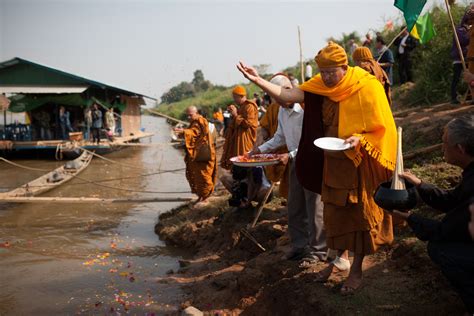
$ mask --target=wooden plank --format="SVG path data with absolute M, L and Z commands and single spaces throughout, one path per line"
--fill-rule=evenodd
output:
M 75 203 L 73 204 L 82 203 L 102 203 L 106 204 L 119 203 L 144 203 L 167 202 L 188 202 L 192 200 L 192 198 L 173 197 L 165 198 L 104 198 L 82 197 L 16 197 L 0 196 L 0 202 L 9 203 Z
M 186 122 L 175 118 L 159 112 L 155 110 L 149 109 L 144 110 L 152 114 L 153 114 L 166 118 L 175 122 L 178 123 L 184 124 L 186 126 L 190 125 L 189 124 L 189 122 Z

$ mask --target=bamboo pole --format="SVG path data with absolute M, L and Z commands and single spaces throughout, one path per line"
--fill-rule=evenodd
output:
M 451 25 L 453 30 L 453 34 L 455 39 L 456 46 L 463 66 L 464 71 L 468 70 L 464 57 L 461 45 L 460 46 L 459 38 L 457 33 L 456 28 L 448 0 L 445 0 L 445 3 L 448 15 L 450 19 Z M 471 95 L 474 96 L 473 92 L 472 87 L 468 84 Z
M 300 63 L 301 79 L 301 83 L 304 83 L 304 73 L 303 56 L 302 48 L 301 33 L 299 25 L 298 28 L 298 37 L 299 43 L 300 59 Z
M 146 109 L 146 111 L 152 114 L 154 114 L 168 119 L 174 121 L 174 122 L 183 124 L 187 126 L 189 125 L 189 122 L 182 121 L 173 117 L 167 115 L 159 112 L 155 110 L 150 109 Z
M 405 26 L 392 40 L 387 46 L 387 49 L 389 49 L 393 44 L 396 40 L 399 36 L 400 37 L 407 28 Z M 377 61 L 378 63 L 383 55 L 383 53 L 378 57 Z
M 9 203 L 70 203 L 74 204 L 83 203 L 102 203 L 106 204 L 125 203 L 145 203 L 168 202 L 188 202 L 192 200 L 192 198 L 126 198 L 103 198 L 81 197 L 13 197 L 3 196 L 2 197 L 0 193 L 0 202 Z
M 254 228 L 262 212 L 267 200 L 272 192 L 275 185 L 275 183 L 272 183 L 271 186 L 266 193 L 264 198 L 262 202 L 260 204 L 256 215 L 253 221 L 250 226 L 250 228 Z

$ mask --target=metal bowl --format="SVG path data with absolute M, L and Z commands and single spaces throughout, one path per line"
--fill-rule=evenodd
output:
M 414 208 L 417 204 L 418 196 L 416 188 L 412 183 L 406 182 L 406 190 L 397 190 L 391 189 L 391 181 L 385 182 L 379 185 L 374 195 L 374 199 L 377 205 L 382 208 L 389 211 L 397 210 L 400 211 L 407 211 Z

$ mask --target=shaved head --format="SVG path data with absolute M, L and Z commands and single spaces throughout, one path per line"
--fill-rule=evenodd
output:
M 272 83 L 281 87 L 286 88 L 292 88 L 292 86 L 291 82 L 289 78 L 283 75 L 276 75 L 269 81 Z
M 197 113 L 198 111 L 197 107 L 195 106 L 190 106 L 187 108 L 187 112 L 188 114 L 193 113 Z
M 276 74 L 270 81 L 271 83 L 279 86 L 284 89 L 292 89 L 293 87 L 290 79 L 285 75 L 281 74 Z M 295 103 L 289 103 L 283 104 L 279 103 L 280 106 L 284 108 L 292 108 L 294 104 Z
M 186 110 L 186 114 L 189 121 L 191 121 L 197 118 L 198 114 L 199 116 L 198 110 L 196 106 L 189 106 Z

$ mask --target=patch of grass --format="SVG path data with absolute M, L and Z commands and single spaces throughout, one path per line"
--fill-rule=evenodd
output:
M 226 109 L 227 106 L 233 103 L 232 92 L 233 87 L 226 88 L 214 88 L 197 95 L 196 97 L 188 98 L 178 102 L 167 104 L 162 103 L 156 107 L 156 110 L 173 117 L 183 120 L 186 118 L 185 113 L 186 108 L 190 106 L 195 106 L 202 110 L 207 114 L 207 118 L 211 118 L 215 109 L 220 108 Z M 253 98 L 253 93 L 258 93 L 262 94 L 259 88 L 253 84 L 242 85 L 246 88 L 248 97 Z

